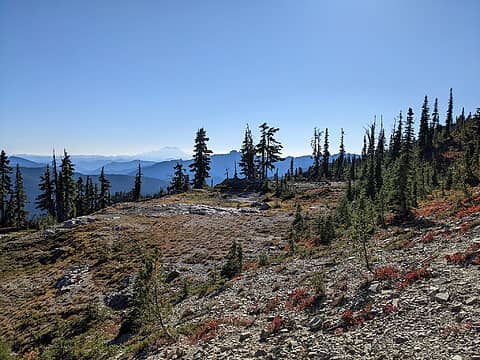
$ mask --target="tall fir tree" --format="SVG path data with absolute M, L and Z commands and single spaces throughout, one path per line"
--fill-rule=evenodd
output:
M 399 158 L 401 150 L 402 144 L 402 140 L 403 128 L 402 130 L 403 124 L 403 120 L 402 111 L 400 111 L 399 116 L 397 128 L 393 131 L 389 148 L 390 157 L 391 161 L 394 161 Z
M 268 177 L 268 172 L 274 169 L 276 162 L 281 160 L 281 149 L 284 147 L 275 139 L 275 135 L 279 130 L 279 128 L 271 127 L 264 123 L 260 125 L 260 140 L 256 147 L 257 159 L 257 165 L 259 169 L 259 176 L 261 180 L 266 180 Z
M 96 200 L 94 191 L 94 187 L 92 179 L 89 175 L 86 179 L 85 190 L 85 212 L 88 213 L 92 213 L 95 211 L 96 205 Z
M 344 131 L 342 127 L 341 132 L 340 142 L 339 151 L 338 158 L 337 158 L 335 170 L 335 177 L 338 181 L 343 179 L 345 163 L 345 157 L 344 136 Z
M 365 162 L 364 168 L 365 170 L 365 191 L 367 196 L 371 199 L 375 198 L 376 191 L 375 180 L 375 170 L 376 166 L 375 161 L 375 130 L 376 126 L 375 122 L 370 125 L 370 130 L 367 134 L 368 144 Z
M 189 187 L 189 179 L 187 174 L 186 174 L 182 164 L 179 162 L 175 165 L 174 170 L 174 175 L 168 188 L 169 193 L 179 193 L 188 191 Z
M 321 137 L 323 133 L 315 127 L 313 136 L 311 140 L 312 156 L 313 161 L 312 172 L 312 178 L 316 180 L 320 179 L 321 169 L 321 165 L 320 165 L 322 153 L 321 150 Z
M 98 201 L 98 205 L 100 209 L 103 209 L 107 207 L 110 203 L 110 187 L 111 189 L 110 181 L 105 177 L 104 168 L 103 166 L 99 177 L 100 187 L 100 189 Z
M 54 194 L 54 183 L 51 177 L 50 169 L 48 165 L 47 166 L 44 173 L 41 177 L 39 185 L 40 193 L 36 199 L 36 206 L 39 210 L 44 211 L 49 215 L 54 218 L 56 217 Z
M 134 186 L 132 190 L 132 200 L 135 201 L 139 201 L 141 197 L 141 189 L 142 179 L 141 164 L 139 163 L 137 172 L 135 178 Z
M 329 162 L 330 155 L 329 148 L 329 141 L 328 128 L 326 128 L 325 133 L 323 150 L 322 159 L 322 176 L 326 179 L 330 179 Z
M 375 152 L 375 185 L 377 192 L 382 188 L 383 182 L 383 167 L 385 155 L 386 147 L 386 142 L 385 133 L 383 125 L 383 121 L 382 120 L 379 133 L 377 145 Z
M 431 133 L 429 130 L 429 114 L 428 99 L 426 95 L 423 102 L 421 115 L 419 128 L 418 139 L 418 144 L 420 157 L 422 160 L 426 160 L 430 159 L 431 151 Z
M 402 151 L 406 157 L 406 160 L 409 164 L 413 157 L 413 148 L 415 139 L 414 138 L 414 114 L 412 108 L 409 108 L 408 111 L 406 121 L 406 125 L 404 137 L 402 147 Z
M 85 191 L 85 187 L 84 182 L 82 177 L 79 177 L 77 181 L 76 182 L 76 202 L 77 216 L 81 216 L 86 214 L 86 206 Z
M 445 126 L 445 135 L 446 137 L 450 137 L 451 133 L 451 129 L 453 124 L 453 92 L 452 88 L 450 88 L 450 92 L 448 105 L 446 121 Z
M 210 156 L 213 152 L 207 148 L 207 143 L 210 139 L 206 136 L 206 132 L 204 128 L 200 128 L 196 134 L 194 149 L 193 163 L 189 165 L 190 169 L 194 173 L 194 177 L 192 182 L 195 189 L 200 189 L 206 186 L 206 180 L 209 176 L 209 171 L 211 170 L 210 163 L 211 161 Z
M 17 228 L 24 228 L 27 224 L 27 215 L 28 213 L 25 208 L 26 203 L 27 199 L 24 186 L 23 176 L 20 169 L 19 164 L 17 164 L 16 167 L 15 182 L 15 186 L 13 194 L 13 202 L 12 217 L 14 224 Z
M 52 163 L 52 171 L 54 186 L 54 190 L 55 206 L 56 212 L 55 210 L 57 220 L 62 221 L 65 219 L 64 211 L 63 196 L 63 186 L 61 173 L 57 169 L 57 164 L 55 150 L 53 150 Z
M 11 194 L 12 189 L 12 185 L 11 180 L 12 169 L 9 165 L 10 161 L 5 151 L 3 149 L 0 154 L 0 226 L 4 227 L 7 223 L 7 218 L 10 216 L 7 216 L 8 195 Z
M 244 139 L 242 145 L 240 152 L 241 152 L 241 159 L 239 163 L 241 170 L 240 172 L 249 180 L 254 180 L 256 175 L 255 172 L 255 146 L 253 142 L 253 137 L 250 129 L 247 123 L 245 131 Z
M 63 208 L 62 214 L 64 218 L 59 220 L 64 220 L 72 218 L 76 216 L 76 205 L 75 207 L 76 193 L 74 175 L 74 167 L 70 157 L 65 149 L 61 164 L 61 173 L 63 205 L 64 209 Z

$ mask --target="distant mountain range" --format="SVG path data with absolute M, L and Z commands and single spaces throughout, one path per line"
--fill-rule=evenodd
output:
M 97 182 L 102 166 L 112 186 L 111 192 L 130 191 L 134 183 L 134 178 L 140 163 L 143 175 L 142 182 L 142 195 L 149 195 L 159 192 L 161 188 L 166 190 L 173 176 L 175 165 L 180 162 L 189 173 L 188 166 L 194 161 L 191 159 L 183 160 L 179 158 L 175 160 L 171 159 L 159 162 L 143 159 L 128 159 L 128 156 L 111 156 L 75 155 L 71 157 L 75 167 L 75 178 L 91 176 L 94 182 Z M 47 156 L 31 155 L 26 154 L 9 156 L 10 164 L 13 168 L 18 164 L 22 170 L 28 199 L 27 210 L 32 214 L 39 213 L 35 208 L 35 199 L 39 193 L 38 184 L 47 164 L 51 164 L 51 157 Z M 236 165 L 239 177 L 240 175 L 239 165 L 241 154 L 234 150 L 227 154 L 214 154 L 211 158 L 211 177 L 207 180 L 209 184 L 217 184 L 221 182 L 228 176 L 233 178 Z M 308 169 L 313 163 L 311 156 L 307 155 L 293 158 L 295 168 Z M 289 168 L 292 157 L 288 157 L 275 164 L 280 176 L 286 174 Z M 338 154 L 330 156 L 330 161 L 334 161 L 338 156 Z M 61 156 L 57 157 L 58 165 Z M 354 154 L 347 154 L 348 158 Z

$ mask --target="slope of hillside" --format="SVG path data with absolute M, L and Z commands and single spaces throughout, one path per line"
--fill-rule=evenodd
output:
M 25 357 L 86 359 L 91 358 L 207 359 L 282 358 L 329 359 L 360 358 L 477 359 L 480 342 L 480 289 L 478 281 L 480 266 L 480 190 L 476 188 L 468 201 L 452 191 L 447 198 L 439 195 L 420 205 L 415 221 L 403 227 L 391 227 L 379 230 L 369 244 L 369 253 L 375 269 L 372 274 L 366 270 L 361 253 L 347 233 L 327 246 L 311 247 L 306 242 L 295 256 L 287 255 L 288 234 L 295 202 L 299 202 L 311 218 L 334 203 L 342 189 L 340 185 L 297 184 L 296 199 L 280 202 L 254 194 L 231 196 L 214 192 L 196 191 L 145 202 L 119 204 L 92 215 L 43 232 L 10 234 L 0 237 L 0 335 L 19 354 Z M 168 282 L 164 287 L 172 308 L 172 314 L 165 318 L 170 336 L 157 327 L 144 334 L 130 335 L 121 330 L 130 306 L 134 279 L 145 253 L 157 246 L 161 248 Z M 231 280 L 223 280 L 217 276 L 233 239 L 243 245 L 244 269 L 242 275 Z M 252 205 L 269 199 L 273 208 L 262 211 Z

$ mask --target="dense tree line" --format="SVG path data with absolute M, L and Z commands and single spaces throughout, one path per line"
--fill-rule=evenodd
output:
M 455 117 L 453 113 L 453 93 L 451 88 L 444 125 L 441 125 L 437 98 L 434 102 L 433 110 L 430 114 L 428 96 L 424 97 L 420 113 L 417 137 L 415 137 L 414 122 L 415 115 L 412 108 L 408 108 L 405 120 L 401 111 L 397 117 L 387 146 L 383 123 L 378 130 L 375 121 L 369 128 L 365 135 L 364 147 L 357 165 L 359 169 L 356 175 L 348 172 L 349 190 L 341 202 L 345 203 L 360 200 L 367 203 L 372 212 L 370 218 L 374 220 L 374 225 L 383 225 L 387 222 L 396 221 L 403 221 L 410 218 L 419 200 L 424 199 L 436 189 L 444 191 L 454 188 L 464 191 L 466 197 L 469 193 L 468 188 L 480 184 L 480 108 L 473 114 L 465 115 L 463 108 L 461 114 Z M 338 207 L 341 213 L 339 217 L 344 220 L 351 217 L 344 212 L 354 211 L 353 207 L 343 206 Z

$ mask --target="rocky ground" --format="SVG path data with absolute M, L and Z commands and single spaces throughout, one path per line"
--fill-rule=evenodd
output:
M 234 196 L 200 192 L 137 203 L 118 204 L 94 215 L 77 219 L 43 231 L 4 235 L 0 240 L 0 335 L 20 357 L 41 357 L 62 343 L 73 348 L 74 358 L 203 359 L 303 359 L 480 359 L 480 263 L 480 215 L 475 209 L 476 204 L 465 204 L 459 211 L 457 198 L 428 201 L 421 205 L 416 221 L 401 227 L 393 226 L 378 231 L 368 245 L 373 272 L 367 270 L 357 245 L 345 234 L 328 246 L 313 248 L 301 244 L 296 255 L 286 256 L 287 239 L 295 202 L 299 202 L 311 217 L 335 203 L 342 186 L 321 184 L 299 187 L 297 197 L 283 202 L 253 194 Z M 137 271 L 145 251 L 154 246 L 161 246 L 170 291 L 175 302 L 167 324 L 175 334 L 173 340 L 158 332 L 145 337 L 118 338 L 120 327 L 128 308 Z M 242 244 L 244 252 L 244 272 L 230 281 L 220 281 L 214 274 L 222 265 L 233 239 Z M 188 296 L 177 296 L 188 285 Z

